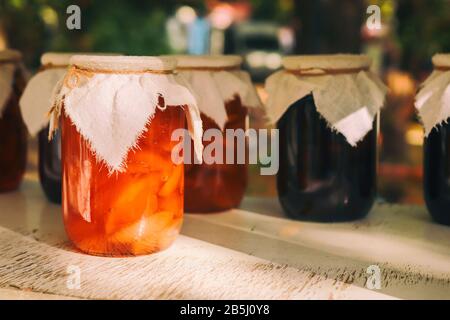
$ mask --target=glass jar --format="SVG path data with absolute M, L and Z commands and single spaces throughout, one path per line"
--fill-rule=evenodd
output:
M 56 132 L 52 140 L 48 140 L 49 132 L 49 127 L 47 126 L 39 132 L 38 136 L 39 152 L 38 160 L 39 172 L 39 177 L 41 185 L 48 200 L 55 203 L 60 204 L 62 196 L 61 190 L 62 186 L 61 177 L 61 137 L 59 132 Z
M 450 124 L 448 123 L 435 127 L 425 139 L 424 144 L 424 194 L 427 207 L 434 220 L 441 224 L 450 225 Z
M 186 164 L 185 175 L 186 190 L 185 193 L 185 206 L 186 212 L 204 213 L 224 211 L 239 206 L 244 196 L 248 181 L 248 167 L 247 163 L 241 164 L 236 163 L 238 158 L 235 156 L 235 164 L 218 163 Z M 228 120 L 225 126 L 225 130 L 230 129 L 241 129 L 245 130 L 247 114 L 247 110 L 242 104 L 240 98 L 236 96 L 233 100 L 229 101 L 225 104 Z M 213 129 L 219 129 L 215 122 L 202 113 L 201 116 L 204 130 Z M 222 139 L 223 145 L 222 153 L 225 155 L 227 151 L 227 146 L 232 143 L 223 131 Z M 237 155 L 239 143 L 233 142 L 234 155 Z M 203 144 L 205 148 L 214 141 L 204 141 Z M 194 151 L 193 146 L 191 148 L 191 155 Z M 246 143 L 245 149 L 248 150 L 247 140 Z
M 222 146 L 221 152 L 223 156 L 221 161 L 204 161 L 200 164 L 192 163 L 185 166 L 185 208 L 186 212 L 205 213 L 224 211 L 239 206 L 244 196 L 248 180 L 248 168 L 247 161 L 238 161 L 237 153 L 242 152 L 248 155 L 248 143 L 246 139 L 242 144 L 226 132 L 235 132 L 240 129 L 243 133 L 247 128 L 248 112 L 248 107 L 255 107 L 259 102 L 256 92 L 247 73 L 240 70 L 242 59 L 236 56 L 176 56 L 177 62 L 177 71 L 189 84 L 196 95 L 203 125 L 204 134 L 208 134 L 211 129 L 221 133 L 220 142 Z M 234 160 L 231 164 L 226 162 L 226 153 L 234 151 Z M 210 144 L 218 142 L 214 139 L 204 139 L 203 144 L 206 150 Z
M 450 225 L 450 125 L 448 122 L 448 109 L 450 102 L 444 96 L 450 87 L 449 79 L 450 71 L 450 54 L 438 54 L 433 57 L 434 71 L 430 78 L 432 81 L 427 80 L 423 85 L 416 99 L 416 105 L 427 135 L 424 140 L 424 196 L 426 205 L 433 219 L 440 224 Z
M 172 160 L 172 148 L 177 144 L 170 139 L 174 129 L 184 129 L 186 115 L 181 105 L 171 105 L 170 95 L 180 96 L 168 73 L 172 72 L 174 62 L 148 57 L 100 57 L 74 56 L 71 61 L 75 65 L 70 68 L 66 79 L 71 79 L 73 72 L 75 79 L 89 83 L 90 79 L 97 81 L 96 75 L 103 77 L 94 89 L 106 96 L 98 100 L 95 93 L 91 92 L 87 85 L 77 89 L 88 92 L 80 94 L 90 101 L 81 106 L 71 100 L 73 91 L 66 93 L 62 107 L 62 162 L 63 194 L 62 198 L 65 228 L 70 239 L 79 249 L 90 254 L 115 256 L 138 255 L 156 252 L 165 249 L 173 242 L 181 227 L 183 215 L 184 173 L 184 164 L 175 164 Z M 138 136 L 127 153 L 120 170 L 111 171 L 109 158 L 103 154 L 95 141 L 103 133 L 88 125 L 83 127 L 83 121 L 75 120 L 81 116 L 86 123 L 96 113 L 102 112 L 102 107 L 91 107 L 95 100 L 104 103 L 105 109 L 115 110 L 114 114 L 106 113 L 98 116 L 92 123 L 108 120 L 111 126 L 99 126 L 112 131 L 104 136 L 102 143 L 113 144 L 129 131 L 136 131 Z M 153 107 L 141 101 L 148 95 L 159 95 L 158 105 L 154 114 L 150 114 L 144 109 Z M 136 124 L 142 118 L 147 119 L 142 130 L 137 130 Z M 110 151 L 115 152 L 124 146 L 117 143 Z M 130 100 L 135 102 L 125 108 L 122 103 L 128 104 Z M 79 132 L 91 132 L 86 137 Z M 109 85 L 121 82 L 114 88 Z M 159 88 L 157 82 L 165 81 Z M 96 108 L 93 114 L 86 114 Z M 117 99 L 107 99 L 113 95 Z M 75 112 L 76 116 L 68 117 Z
M 280 137 L 280 167 L 277 177 L 277 186 L 280 202 L 285 212 L 293 218 L 317 221 L 343 221 L 352 220 L 364 217 L 372 207 L 376 194 L 377 144 L 377 131 L 376 126 L 354 147 L 350 145 L 342 134 L 332 131 L 327 123 L 317 112 L 312 95 L 309 95 L 293 104 L 280 120 L 277 125 Z
M 0 115 L 0 192 L 6 192 L 16 190 L 19 186 L 22 180 L 25 171 L 27 154 L 27 133 L 21 115 L 19 107 L 19 99 L 26 83 L 24 76 L 21 70 L 18 66 L 21 60 L 21 53 L 11 50 L 0 51 L 0 68 L 6 68 L 1 72 L 5 71 L 5 77 L 9 77 L 8 72 L 12 78 L 12 90 L 8 98 L 6 96 L 5 104 L 0 107 L 1 112 Z M 6 83 L 9 80 L 4 79 Z M 0 90 L 6 90 L 5 87 Z M 3 78 L 4 75 L 0 74 Z
M 271 76 L 266 83 L 269 99 L 267 105 L 268 114 L 279 131 L 279 162 L 280 166 L 277 176 L 277 187 L 280 204 L 287 215 L 296 219 L 323 222 L 349 221 L 367 216 L 376 198 L 377 146 L 377 115 L 383 104 L 386 88 L 369 72 L 370 59 L 365 56 L 341 55 L 288 57 L 283 59 L 284 69 Z
M 49 132 L 49 122 L 48 113 L 51 107 L 50 101 L 55 89 L 66 74 L 70 59 L 75 53 L 69 53 L 49 52 L 42 55 L 41 60 L 41 68 L 29 81 L 20 100 L 20 104 L 23 118 L 31 137 L 38 136 L 39 152 L 38 162 L 40 183 L 47 198 L 52 202 L 57 203 L 61 203 L 61 147 L 60 134 L 56 133 L 52 140 L 48 140 Z M 86 53 L 86 55 L 100 55 L 93 53 Z

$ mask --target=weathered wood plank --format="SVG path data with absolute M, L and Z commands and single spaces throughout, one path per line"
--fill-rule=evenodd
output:
M 344 281 L 332 279 L 308 270 L 304 270 L 278 263 L 183 236 L 168 250 L 158 254 L 143 257 L 129 258 L 109 258 L 89 256 L 73 250 L 66 240 L 61 220 L 60 207 L 49 204 L 45 201 L 37 183 L 27 181 L 19 192 L 0 196 L 0 288 L 4 290 L 19 289 L 23 295 L 38 293 L 80 298 L 113 299 L 240 299 L 377 299 L 390 297 L 376 292 L 354 286 Z M 67 285 L 70 275 L 69 265 L 79 267 L 81 284 L 80 289 L 74 289 Z M 283 250 L 283 248 L 269 248 L 269 250 Z

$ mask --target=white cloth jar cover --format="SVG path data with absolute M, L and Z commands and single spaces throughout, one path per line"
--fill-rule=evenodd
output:
M 50 135 L 57 126 L 60 113 L 65 112 L 80 133 L 88 142 L 98 161 L 103 161 L 111 172 L 120 172 L 126 168 L 125 160 L 130 150 L 138 147 L 138 139 L 145 131 L 158 107 L 162 110 L 167 107 L 181 107 L 185 110 L 189 130 L 194 142 L 196 156 L 201 160 L 202 146 L 201 140 L 202 134 L 202 126 L 199 113 L 195 99 L 186 87 L 177 82 L 173 73 L 176 64 L 174 60 L 154 57 L 102 56 L 75 55 L 70 60 L 71 65 L 64 79 L 58 86 L 53 101 L 50 123 Z M 157 106 L 160 95 L 164 98 L 165 106 Z
M 201 56 L 189 56 L 177 55 L 179 56 L 169 56 L 177 60 L 177 77 L 190 88 L 196 99 L 200 111 L 211 119 L 223 130 L 228 119 L 225 104 L 230 101 L 238 94 L 243 106 L 248 107 L 261 107 L 261 103 L 248 73 L 239 69 L 242 62 L 242 58 L 238 56 L 209 55 Z
M 52 97 L 56 86 L 64 77 L 67 71 L 69 64 L 70 58 L 75 55 L 81 53 L 67 53 L 49 52 L 42 55 L 41 60 L 41 70 L 28 82 L 20 100 L 20 105 L 23 119 L 31 136 L 35 136 L 39 131 L 47 126 L 49 122 L 49 118 L 48 113 L 50 109 Z M 83 53 L 83 55 L 106 55 L 97 53 Z
M 344 135 L 350 145 L 355 146 L 373 127 L 374 119 L 384 103 L 387 88 L 376 75 L 369 71 L 371 59 L 364 55 L 337 54 L 337 55 L 292 56 L 283 58 L 284 70 L 280 70 L 269 77 L 266 81 L 265 87 L 269 96 L 266 105 L 267 113 L 270 121 L 275 124 L 288 109 L 294 103 L 308 95 L 312 94 L 318 112 L 327 122 L 332 129 Z
M 30 79 L 20 99 L 20 105 L 23 119 L 31 135 L 35 136 L 39 131 L 47 126 L 49 121 L 48 113 L 51 105 L 51 98 L 55 87 L 58 82 L 62 80 L 66 73 L 70 58 L 75 53 L 46 53 L 41 58 L 42 70 Z
M 0 51 L 0 118 L 1 118 L 5 107 L 12 93 L 13 89 L 14 75 L 18 67 L 21 68 L 20 61 L 21 63 L 22 56 L 19 51 L 8 49 L 6 50 Z
M 421 86 L 421 88 L 416 97 L 415 101 L 415 105 L 424 128 L 426 137 L 431 132 L 433 128 L 447 121 L 450 116 L 450 54 L 437 54 L 433 56 L 432 61 L 435 69 L 432 73 Z

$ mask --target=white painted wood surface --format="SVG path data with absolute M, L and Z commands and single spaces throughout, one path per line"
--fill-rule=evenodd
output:
M 421 208 L 411 208 L 378 206 L 369 219 L 357 223 L 328 225 L 296 222 L 271 216 L 264 216 L 241 210 L 211 215 L 187 215 L 182 234 L 171 248 L 161 253 L 137 258 L 106 258 L 89 256 L 75 251 L 66 240 L 59 207 L 46 202 L 37 182 L 26 180 L 18 193 L 0 194 L 0 298 L 22 299 L 63 298 L 130 299 L 332 299 L 439 298 L 450 298 L 449 267 L 450 229 L 432 224 Z M 364 289 L 367 265 L 379 264 L 383 272 L 383 286 L 381 290 Z M 273 200 L 249 199 L 243 207 L 269 211 L 273 215 L 280 214 Z M 79 266 L 81 271 L 81 289 L 69 289 L 67 267 L 71 265 Z

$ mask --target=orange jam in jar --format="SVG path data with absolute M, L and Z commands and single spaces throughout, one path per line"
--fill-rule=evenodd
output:
M 107 168 L 97 161 L 86 140 L 82 138 L 66 115 L 62 117 L 63 207 L 66 230 L 70 238 L 78 248 L 90 254 L 127 255 L 137 255 L 159 251 L 165 249 L 173 242 L 181 227 L 183 214 L 183 194 L 184 190 L 183 177 L 184 171 L 183 164 L 175 165 L 171 159 L 172 142 L 167 132 L 180 128 L 184 128 L 185 116 L 182 108 L 168 108 L 164 111 L 157 110 L 155 116 L 144 135 L 139 140 L 139 150 L 129 152 L 126 172 L 110 175 Z
M 27 132 L 21 116 L 19 105 L 19 99 L 24 89 L 26 81 L 21 71 L 17 66 L 21 59 L 21 54 L 13 50 L 0 51 L 0 77 L 4 78 L 4 83 L 9 82 L 6 78 L 11 76 L 12 87 L 9 96 L 5 96 L 0 103 L 4 102 L 0 107 L 0 192 L 5 192 L 12 191 L 18 188 L 23 178 L 26 166 L 27 146 Z M 10 88 L 0 88 L 3 92 L 8 92 Z
M 171 133 L 177 129 L 184 129 L 186 125 L 186 116 L 184 108 L 177 106 L 156 107 L 156 111 L 149 117 L 145 126 L 134 144 L 127 153 L 122 170 L 111 172 L 104 161 L 99 161 L 99 155 L 94 148 L 92 143 L 82 135 L 68 112 L 66 99 L 62 105 L 61 117 L 62 161 L 62 202 L 66 232 L 76 247 L 87 253 L 95 255 L 120 256 L 139 255 L 156 252 L 165 249 L 174 241 L 180 230 L 183 218 L 184 164 L 175 164 L 172 160 L 172 150 L 178 142 L 171 140 Z M 114 129 L 110 134 L 116 136 L 121 129 L 130 129 L 129 125 Z M 129 66 L 138 57 L 126 57 Z M 116 57 L 106 60 L 112 63 L 125 57 Z M 160 97 L 157 105 L 165 105 L 164 98 Z M 120 115 L 115 114 L 111 119 L 115 122 Z M 119 74 L 126 77 L 129 69 Z M 135 101 L 134 97 L 124 96 L 131 101 Z

